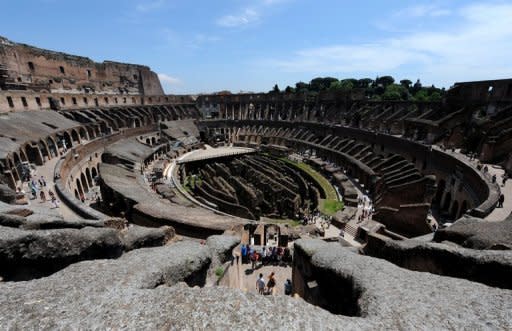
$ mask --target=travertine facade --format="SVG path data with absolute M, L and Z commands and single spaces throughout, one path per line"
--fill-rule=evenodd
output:
M 42 49 L 27 45 L 13 42 L 0 36 L 0 89 L 12 89 L 31 90 L 39 92 L 66 93 L 130 94 L 135 95 L 164 95 L 158 76 L 146 66 L 108 61 L 97 63 L 86 57 L 73 55 Z

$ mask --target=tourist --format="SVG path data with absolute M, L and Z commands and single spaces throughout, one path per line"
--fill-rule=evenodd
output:
M 44 191 L 42 189 L 40 192 L 40 196 L 41 202 L 45 202 L 46 200 L 46 196 Z
M 256 253 L 253 251 L 249 256 L 251 262 L 251 266 L 252 270 L 254 270 L 256 266 L 257 258 Z
M 498 205 L 497 207 L 499 208 L 503 208 L 503 204 L 505 199 L 504 194 L 501 194 L 499 198 Z
M 292 293 L 292 284 L 290 279 L 287 279 L 285 283 L 284 284 L 284 294 L 287 295 L 291 295 Z
M 32 176 L 30 183 L 30 184 L 32 187 L 36 187 L 37 185 L 36 181 Z
M 242 264 L 246 263 L 247 253 L 247 249 L 245 244 L 243 244 L 242 243 L 241 248 Z
M 261 260 L 263 265 L 265 265 L 267 261 L 267 251 L 265 246 L 263 246 L 261 252 Z
M 272 271 L 270 275 L 269 274 L 269 279 L 267 283 L 267 294 L 272 295 L 273 295 L 274 288 L 276 284 L 275 275 L 274 271 L 273 273 Z
M 265 281 L 262 273 L 260 273 L 258 278 L 256 282 L 256 288 L 259 294 L 264 294 L 265 286 Z
M 51 202 L 53 206 L 53 208 L 58 208 L 59 206 L 58 207 L 58 202 L 55 196 L 53 195 L 51 195 Z

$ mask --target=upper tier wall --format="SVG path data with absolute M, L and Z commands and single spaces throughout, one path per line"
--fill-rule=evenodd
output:
M 16 43 L 0 37 L 0 89 L 23 89 L 62 93 L 73 93 L 96 92 L 114 94 L 163 95 L 164 93 L 157 75 L 146 66 L 108 61 L 97 63 L 86 57 L 72 55 L 38 48 L 28 45 Z

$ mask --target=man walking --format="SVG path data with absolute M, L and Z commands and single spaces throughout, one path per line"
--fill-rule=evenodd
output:
M 265 281 L 261 272 L 259 275 L 259 277 L 256 282 L 256 288 L 259 294 L 264 294 L 265 285 Z

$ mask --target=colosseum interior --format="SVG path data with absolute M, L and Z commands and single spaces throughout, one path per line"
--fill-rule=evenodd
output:
M 99 64 L 84 57 L 46 50 L 0 38 L 0 292 L 0 329 L 240 329 L 250 327 L 254 329 L 512 329 L 512 184 L 505 179 L 512 174 L 512 79 L 454 83 L 440 101 L 370 101 L 361 92 L 322 92 L 312 97 L 291 93 L 272 93 L 189 95 L 165 95 L 157 75 L 147 66 L 106 61 Z M 268 295 L 258 295 L 253 286 L 258 274 L 276 272 L 277 284 Z M 474 150 L 468 151 L 462 143 L 469 130 L 477 132 Z M 475 121 L 475 115 L 484 113 L 485 120 Z

